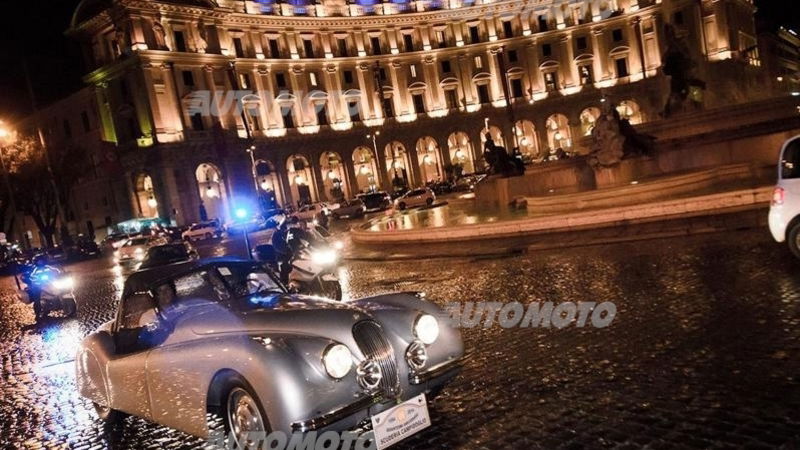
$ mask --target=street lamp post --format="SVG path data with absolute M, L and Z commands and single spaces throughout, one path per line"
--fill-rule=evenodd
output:
M 375 131 L 374 133 L 365 135 L 367 138 L 372 140 L 372 146 L 373 144 L 375 166 L 379 172 L 373 175 L 376 177 L 376 182 L 380 183 L 381 178 L 381 174 L 383 170 L 379 165 L 380 160 L 378 156 L 378 151 L 376 138 L 380 135 L 380 131 Z
M 251 163 L 251 173 L 255 189 L 257 197 L 259 193 L 259 186 L 257 180 L 256 164 L 254 154 L 256 148 L 254 144 L 245 151 L 249 154 Z
M 9 175 L 5 161 L 5 154 L 8 144 L 13 141 L 13 133 L 5 127 L 1 120 L 0 123 L 0 165 L 2 169 L 5 187 L 6 188 L 12 215 L 12 232 L 21 226 L 17 222 L 17 208 L 14 193 L 10 181 Z M 19 237 L 19 232 L 15 234 Z

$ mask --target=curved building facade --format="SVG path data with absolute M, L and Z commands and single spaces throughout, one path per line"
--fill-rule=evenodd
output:
M 399 1 L 293 0 L 288 2 L 217 0 L 84 0 L 76 10 L 69 33 L 82 41 L 91 71 L 85 78 L 96 90 L 105 140 L 116 143 L 124 165 L 132 216 L 169 218 L 180 224 L 199 220 L 201 213 L 225 219 L 238 199 L 259 194 L 283 204 L 350 197 L 364 190 L 420 185 L 443 178 L 454 171 L 472 172 L 483 170 L 482 149 L 486 134 L 509 149 L 516 147 L 533 163 L 545 163 L 556 155 L 584 153 L 594 121 L 607 101 L 634 124 L 659 119 L 669 91 L 669 79 L 662 74 L 666 49 L 679 43 L 708 87 L 696 103 L 712 107 L 746 100 L 758 91 L 741 88 L 759 73 L 752 0 L 440 0 Z

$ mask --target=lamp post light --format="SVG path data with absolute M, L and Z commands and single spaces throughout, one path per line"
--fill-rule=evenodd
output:
M 9 130 L 1 120 L 0 122 L 0 164 L 3 173 L 5 188 L 6 188 L 12 215 L 12 231 L 17 229 L 22 225 L 16 223 L 17 215 L 17 208 L 14 194 L 11 185 L 9 175 L 5 161 L 5 154 L 8 145 L 14 142 L 14 135 L 13 131 Z M 15 234 L 19 236 L 19 232 Z

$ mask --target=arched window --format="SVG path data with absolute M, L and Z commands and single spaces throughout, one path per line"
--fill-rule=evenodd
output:
M 548 144 L 552 152 L 560 149 L 568 153 L 572 146 L 572 138 L 568 120 L 566 116 L 562 114 L 554 114 L 547 119 L 546 124 L 547 128 Z

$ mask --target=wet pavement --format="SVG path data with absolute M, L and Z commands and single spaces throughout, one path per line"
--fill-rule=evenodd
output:
M 537 252 L 519 256 L 384 262 L 351 261 L 341 269 L 346 298 L 397 290 L 423 290 L 435 301 L 559 302 L 574 301 L 614 302 L 619 312 L 608 328 L 475 328 L 462 331 L 471 357 L 461 375 L 448 386 L 432 408 L 433 426 L 396 448 L 531 448 L 634 447 L 673 448 L 740 447 L 759 448 L 800 445 L 800 266 L 783 247 L 771 242 L 764 229 L 739 232 Z M 197 448 L 199 440 L 133 417 L 116 429 L 105 428 L 95 417 L 90 404 L 76 395 L 72 356 L 81 338 L 113 315 L 123 279 L 104 260 L 75 264 L 68 269 L 76 275 L 79 312 L 76 320 L 55 319 L 33 326 L 33 312 L 13 299 L 13 280 L 0 280 L 0 448 Z M 205 255 L 242 250 L 238 243 L 200 245 Z

